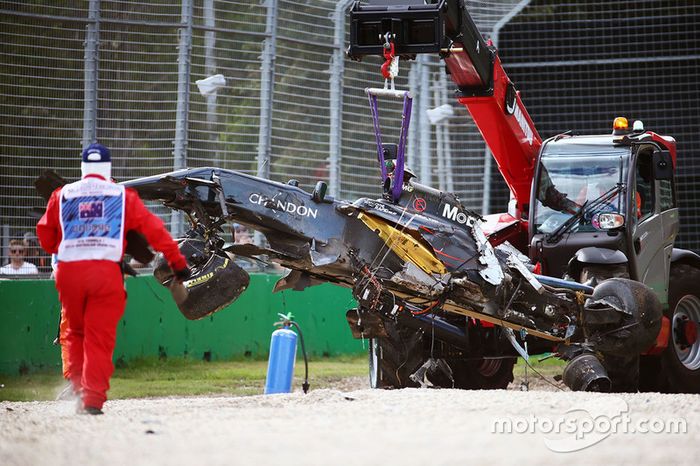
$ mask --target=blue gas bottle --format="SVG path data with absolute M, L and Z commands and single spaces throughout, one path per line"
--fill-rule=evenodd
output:
M 266 382 L 263 394 L 290 393 L 294 371 L 296 355 L 296 348 L 297 334 L 289 328 L 292 325 L 291 314 L 287 315 L 279 315 L 282 319 L 280 328 L 272 333 L 271 340 Z

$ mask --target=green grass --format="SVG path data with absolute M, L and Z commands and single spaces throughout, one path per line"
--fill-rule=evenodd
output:
M 225 395 L 253 395 L 262 393 L 265 381 L 267 362 L 263 360 L 204 361 L 181 358 L 170 358 L 163 360 L 153 357 L 132 360 L 124 367 L 117 367 L 111 381 L 111 388 L 108 395 L 110 399 L 138 398 L 168 396 Z M 0 401 L 20 401 L 53 400 L 66 383 L 59 374 L 40 372 L 21 376 L 0 376 Z M 311 360 L 309 366 L 310 385 L 314 389 L 341 386 L 344 378 L 351 377 L 367 377 L 367 357 L 363 355 L 352 357 L 319 358 Z M 552 357 L 539 363 L 540 356 L 530 358 L 530 364 L 545 377 L 552 377 L 563 372 L 564 362 Z M 301 387 L 304 368 L 303 360 L 298 360 L 296 365 L 294 387 Z M 516 377 L 525 375 L 525 362 L 520 358 L 513 371 Z M 537 376 L 530 371 L 531 378 Z
M 130 361 L 126 367 L 117 368 L 111 380 L 111 388 L 108 394 L 110 399 L 135 398 L 162 396 L 231 395 L 248 395 L 261 394 L 264 388 L 267 366 L 267 361 L 244 360 L 207 362 L 182 358 L 170 358 L 166 360 L 160 360 L 156 358 L 143 358 Z M 23 376 L 0 376 L 0 401 L 20 401 L 53 400 L 66 383 L 60 375 L 53 373 L 37 373 Z M 314 359 L 309 362 L 309 381 L 313 389 L 330 387 L 341 382 L 344 378 L 356 376 L 367 377 L 367 356 Z M 294 387 L 301 387 L 304 370 L 303 359 L 296 362 Z
M 50 400 L 54 399 L 64 384 L 62 377 L 54 372 L 50 373 L 39 373 L 22 376 L 14 376 L 0 375 L 0 401 L 19 401 Z
M 562 374 L 566 362 L 554 357 L 549 358 L 539 361 L 549 355 L 535 355 L 530 357 L 529 362 L 531 367 L 544 376 L 551 377 Z M 519 358 L 514 369 L 514 374 L 516 377 L 520 376 L 524 376 L 525 372 L 526 364 L 522 358 Z M 528 369 L 529 376 L 535 376 L 529 366 Z

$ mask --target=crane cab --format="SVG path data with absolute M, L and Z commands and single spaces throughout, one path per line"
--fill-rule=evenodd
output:
M 665 298 L 673 243 L 679 228 L 679 221 L 674 182 L 675 140 L 644 131 L 639 123 L 629 132 L 626 120 L 615 119 L 613 135 L 581 136 L 560 135 L 545 141 L 539 154 L 532 188 L 529 218 L 529 256 L 541 264 L 543 273 L 559 277 L 567 275 L 576 280 L 585 280 L 591 268 L 604 269 L 609 276 L 624 276 L 643 282 Z

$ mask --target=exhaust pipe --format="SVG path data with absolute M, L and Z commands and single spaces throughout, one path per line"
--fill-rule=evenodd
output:
M 566 366 L 563 373 L 563 382 L 573 391 L 606 392 L 611 392 L 611 382 L 604 367 L 595 355 L 588 353 L 583 353 L 570 360 Z

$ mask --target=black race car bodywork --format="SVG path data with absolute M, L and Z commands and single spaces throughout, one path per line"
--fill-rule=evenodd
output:
M 532 274 L 527 258 L 506 244 L 493 248 L 479 226 L 479 216 L 465 209 L 454 195 L 423 186 L 410 179 L 404 181 L 398 201 L 362 198 L 350 203 L 325 196 L 325 184 L 319 183 L 311 194 L 302 189 L 293 180 L 285 184 L 215 167 L 182 170 L 122 183 L 137 190 L 143 199 L 162 201 L 166 206 L 186 213 L 193 227 L 181 247 L 194 271 L 194 277 L 185 283 L 191 294 L 180 310 L 189 318 L 200 318 L 225 306 L 243 292 L 249 280 L 230 258 L 234 255 L 279 263 L 291 271 L 276 284 L 275 291 L 287 289 L 301 290 L 324 281 L 351 288 L 359 306 L 347 312 L 347 318 L 355 337 L 378 338 L 387 337 L 387 325 L 429 331 L 447 356 L 456 354 L 483 357 L 502 357 L 522 353 L 525 340 L 532 351 L 556 349 L 561 357 L 581 363 L 569 371 L 570 387 L 582 389 L 606 389 L 610 384 L 601 366 L 589 370 L 591 355 L 608 354 L 615 358 L 638 354 L 652 344 L 660 328 L 661 308 L 654 294 L 641 284 L 621 279 L 608 280 L 594 288 L 580 284 Z M 226 245 L 219 234 L 234 221 L 263 233 L 267 245 L 239 244 Z M 156 276 L 166 285 L 172 276 L 162 262 L 156 269 Z M 475 342 L 475 328 L 481 332 Z

